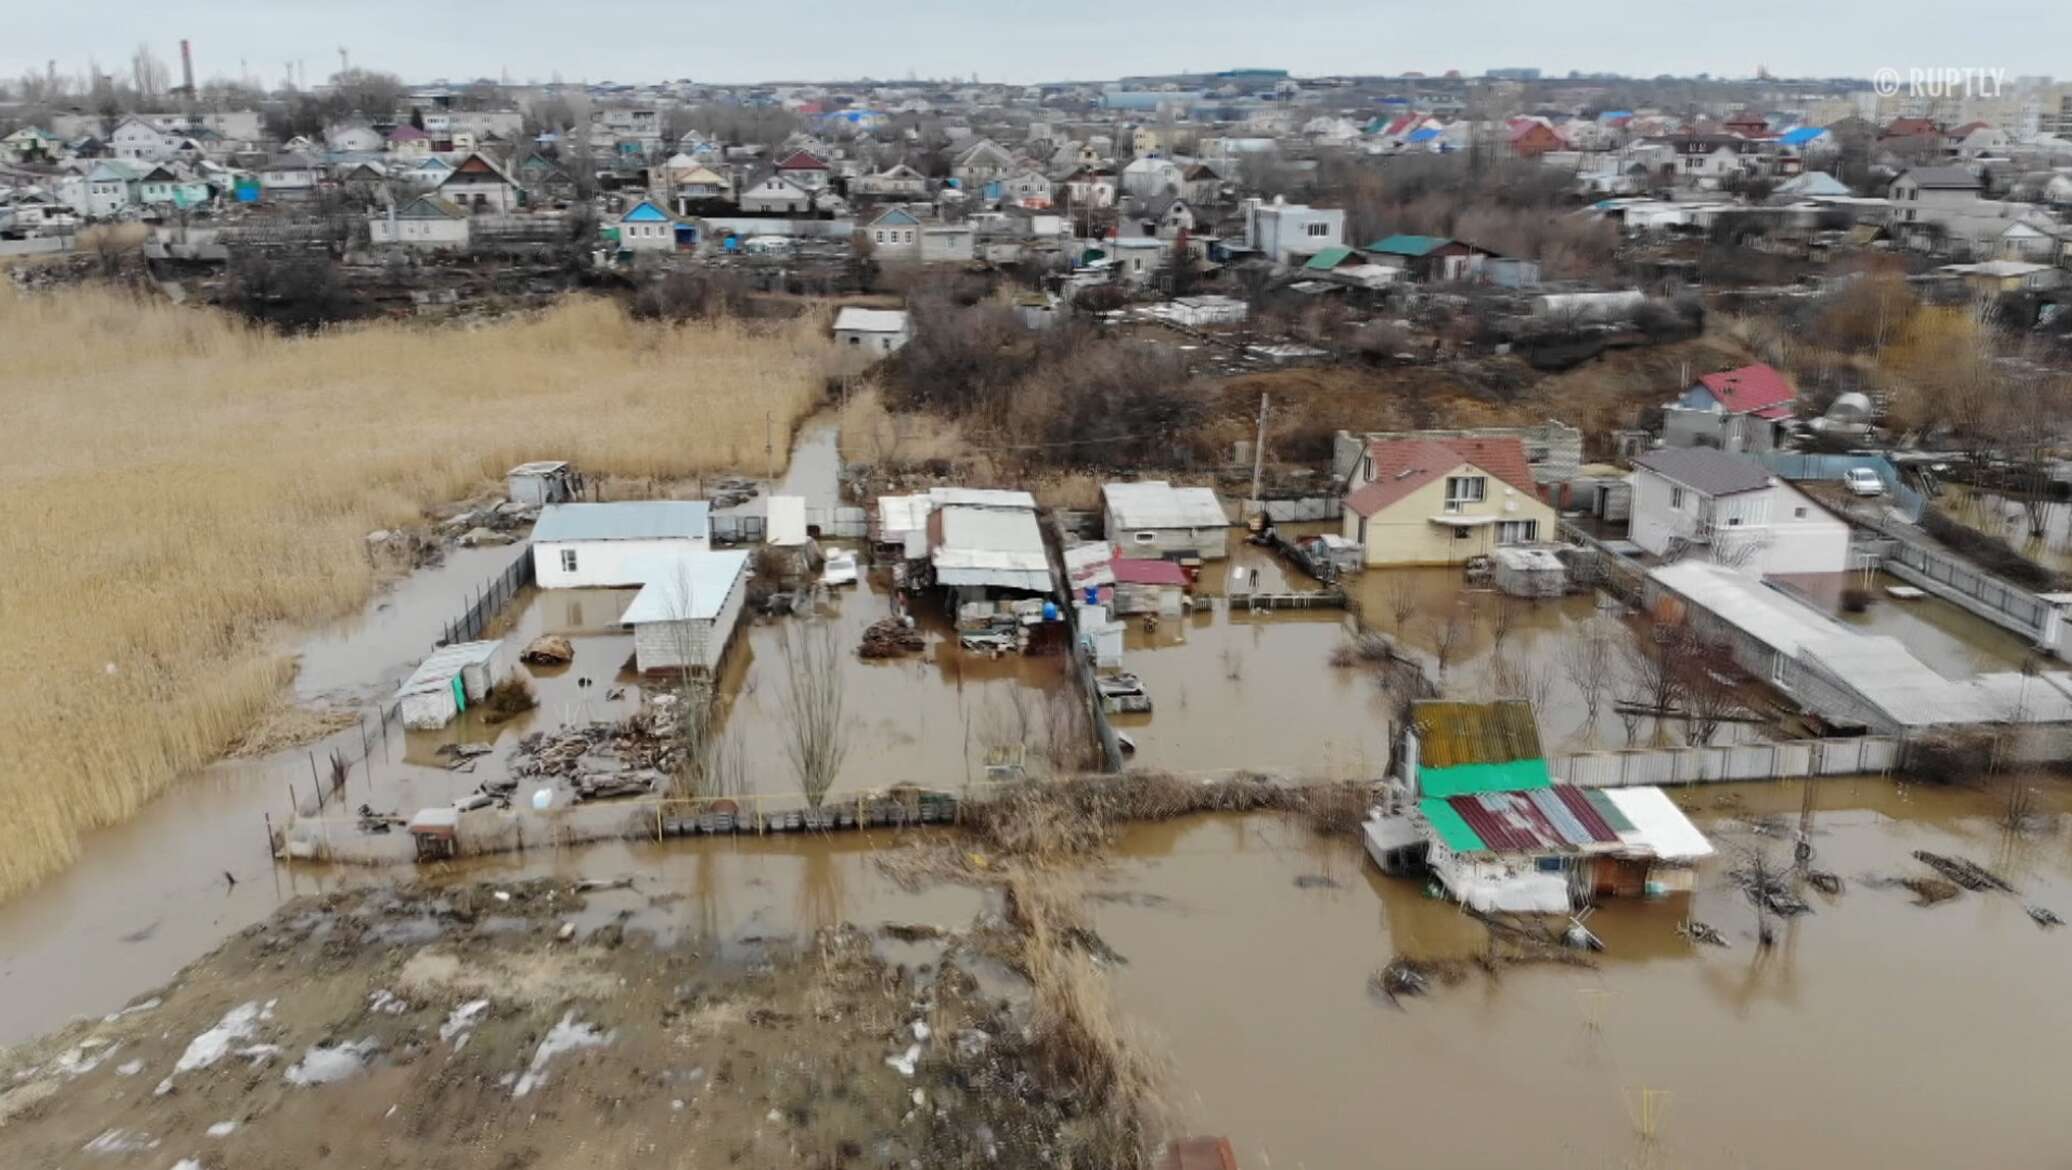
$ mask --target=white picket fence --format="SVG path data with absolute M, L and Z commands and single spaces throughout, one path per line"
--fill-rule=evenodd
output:
M 1899 737 L 1871 736 L 1743 744 L 1629 749 L 1573 754 L 1553 760 L 1553 775 L 1576 786 L 1603 788 L 1646 785 L 1677 785 L 1821 776 L 1882 773 L 1897 767 L 1902 757 L 1902 741 Z

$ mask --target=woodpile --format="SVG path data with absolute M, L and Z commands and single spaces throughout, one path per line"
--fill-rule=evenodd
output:
M 567 782 L 579 800 L 647 794 L 657 790 L 677 762 L 678 748 L 664 731 L 660 719 L 643 713 L 618 722 L 601 721 L 552 733 L 536 732 L 520 740 L 510 772 L 515 777 L 559 778 Z

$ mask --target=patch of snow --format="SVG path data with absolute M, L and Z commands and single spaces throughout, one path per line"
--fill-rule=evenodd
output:
M 103 1017 L 104 1022 L 114 1022 L 125 1017 L 150 1011 L 162 1005 L 162 997 L 151 997 Z
M 525 1074 L 517 1079 L 513 1092 L 513 1098 L 522 1098 L 546 1082 L 545 1066 L 556 1055 L 577 1049 L 607 1045 L 615 1039 L 616 1032 L 601 1032 L 594 1026 L 577 1021 L 574 1011 L 570 1009 L 542 1040 Z
M 158 1140 L 143 1132 L 112 1127 L 91 1140 L 82 1148 L 84 1152 L 98 1154 L 116 1154 L 131 1153 L 156 1148 L 159 1144 Z
M 210 1125 L 206 1130 L 207 1136 L 215 1138 L 227 1137 L 239 1128 L 239 1122 L 235 1120 L 227 1120 Z
M 907 1077 L 915 1075 L 916 1068 L 922 1052 L 922 1046 L 918 1043 L 909 1046 L 904 1054 L 885 1058 L 885 1063 Z
M 127 1077 L 133 1076 L 142 1071 L 145 1063 L 141 1060 L 132 1060 L 116 1067 L 115 1071 L 118 1076 Z
M 930 1028 L 925 1022 L 917 1020 L 912 1023 L 912 1030 L 915 1040 L 924 1042 L 928 1040 L 930 1035 Z
M 310 1046 L 301 1060 L 290 1066 L 284 1075 L 290 1084 L 303 1087 L 334 1083 L 351 1078 L 364 1070 L 368 1059 L 377 1049 L 377 1042 L 371 1038 L 330 1047 Z
M 466 1002 L 454 1009 L 439 1029 L 439 1039 L 443 1042 L 451 1042 L 459 1035 L 463 1044 L 467 1038 L 463 1033 L 468 1033 L 490 1005 L 490 1000 L 485 998 Z
M 409 1004 L 386 989 L 377 989 L 369 995 L 369 1006 L 371 1010 L 390 1015 L 401 1015 L 409 1010 Z
M 246 1003 L 232 1009 L 213 1027 L 196 1036 L 176 1063 L 174 1073 L 188 1072 L 212 1066 L 226 1054 L 234 1043 L 252 1036 L 263 1011 L 257 1001 Z
M 121 1044 L 107 1045 L 106 1041 L 94 1039 L 85 1041 L 55 1058 L 52 1068 L 71 1077 L 77 1077 L 93 1071 L 121 1048 Z
M 204 1170 L 203 1165 L 197 1158 L 184 1158 L 172 1165 L 171 1170 Z

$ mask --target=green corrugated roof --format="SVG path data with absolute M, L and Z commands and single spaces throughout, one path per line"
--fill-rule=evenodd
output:
M 1585 798 L 1615 833 L 1625 834 L 1637 831 L 1634 825 L 1604 791 L 1594 788 L 1585 790 Z
M 1466 764 L 1441 768 L 1419 767 L 1418 778 L 1419 796 L 1440 798 L 1489 792 L 1517 791 L 1550 787 L 1552 782 L 1545 759 L 1532 758 L 1495 763 Z
M 1350 248 L 1339 246 L 1325 248 L 1318 252 L 1304 265 L 1305 269 L 1324 271 L 1332 269 L 1353 254 Z
M 1460 815 L 1444 799 L 1421 799 L 1419 806 L 1421 813 L 1446 846 L 1456 852 L 1467 853 L 1484 851 L 1488 847 Z
M 1372 252 L 1410 257 L 1421 257 L 1452 242 L 1448 238 L 1430 236 L 1397 234 L 1372 243 L 1364 250 Z

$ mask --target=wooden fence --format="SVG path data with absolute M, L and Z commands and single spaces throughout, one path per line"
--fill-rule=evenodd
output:
M 1896 736 L 1864 736 L 1742 744 L 1630 749 L 1573 754 L 1552 761 L 1552 773 L 1565 782 L 1584 787 L 1666 786 L 1774 779 L 1885 773 L 1897 768 L 1904 760 L 1904 741 Z

